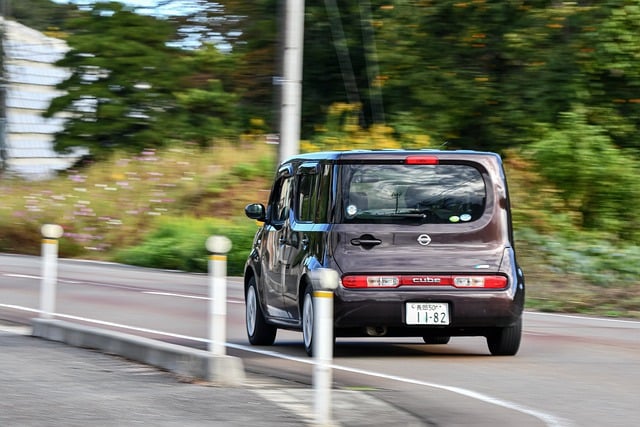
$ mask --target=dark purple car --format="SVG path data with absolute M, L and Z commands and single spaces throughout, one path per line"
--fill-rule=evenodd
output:
M 367 337 L 401 336 L 422 337 L 428 344 L 446 344 L 452 336 L 485 336 L 492 355 L 516 355 L 520 344 L 525 289 L 523 274 L 516 260 L 507 185 L 500 157 L 496 153 L 468 151 L 385 151 L 315 152 L 295 157 L 279 166 L 267 206 L 251 203 L 245 210 L 248 217 L 265 222 L 256 234 L 245 270 L 246 324 L 249 341 L 255 345 L 273 345 L 278 328 L 302 330 L 306 351 L 311 355 L 313 335 L 313 303 L 310 273 L 319 268 L 331 268 L 338 272 L 341 280 L 334 297 L 334 330 L 336 336 Z

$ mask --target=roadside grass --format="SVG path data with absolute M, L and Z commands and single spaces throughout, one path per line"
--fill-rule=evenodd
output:
M 567 209 L 559 197 L 557 191 L 542 180 L 531 163 L 514 153 L 508 153 L 505 159 L 505 167 L 508 177 L 518 259 L 524 271 L 527 291 L 526 304 L 529 309 L 550 312 L 558 312 L 626 318 L 640 318 L 640 247 L 619 241 L 616 237 L 603 233 L 582 231 L 576 226 L 577 214 Z
M 108 161 L 97 163 L 81 169 L 67 171 L 52 179 L 44 181 L 26 181 L 13 177 L 4 177 L 0 182 L 3 201 L 0 207 L 0 251 L 37 255 L 40 251 L 40 225 L 47 223 L 58 223 L 64 228 L 64 235 L 60 242 L 60 256 L 110 260 L 126 248 L 135 247 L 145 242 L 156 229 L 165 227 L 164 218 L 180 218 L 180 223 L 185 224 L 191 219 L 211 220 L 250 223 L 242 214 L 245 204 L 255 201 L 265 202 L 275 166 L 275 154 L 272 146 L 247 144 L 240 147 L 226 145 L 208 149 L 193 147 L 175 148 L 160 152 L 147 150 L 135 156 L 116 154 Z
M 232 249 L 227 255 L 227 274 L 241 277 L 257 226 L 256 223 L 249 220 L 235 221 L 213 218 L 173 217 L 164 217 L 157 220 L 154 229 L 148 233 L 143 242 L 138 245 L 116 251 L 113 256 L 114 261 L 127 264 L 166 269 L 201 272 L 207 272 L 209 255 L 205 249 L 205 243 L 208 237 L 214 235 L 224 235 L 232 241 Z
M 539 235 L 529 230 L 516 232 L 516 238 L 520 264 L 524 270 L 527 290 L 527 308 L 535 310 L 549 312 L 574 313 L 612 317 L 640 319 L 640 285 L 637 274 L 632 272 L 640 263 L 640 257 L 637 253 L 637 247 L 621 248 L 609 247 L 611 252 L 604 250 L 594 254 L 597 243 L 589 246 L 585 243 Z
M 135 156 L 116 154 L 108 161 L 61 173 L 58 177 L 44 181 L 28 181 L 7 177 L 0 180 L 3 201 L 0 205 L 0 252 L 39 255 L 41 241 L 40 226 L 45 223 L 57 223 L 64 227 L 65 234 L 60 240 L 60 256 L 106 260 L 142 266 L 206 272 L 208 255 L 204 245 L 207 237 L 213 234 L 221 234 L 231 238 L 233 246 L 228 256 L 228 275 L 240 275 L 258 225 L 243 215 L 244 205 L 253 202 L 266 203 L 275 167 L 275 147 L 262 144 L 245 144 L 241 146 L 225 145 L 207 149 L 189 146 L 159 151 L 147 150 Z M 640 318 L 640 247 L 622 244 L 609 236 L 583 232 L 574 226 L 575 216 L 565 209 L 556 192 L 542 181 L 530 164 L 515 153 L 508 153 L 505 162 L 509 182 L 518 256 L 526 278 L 528 309 L 549 312 L 575 313 L 625 318 Z

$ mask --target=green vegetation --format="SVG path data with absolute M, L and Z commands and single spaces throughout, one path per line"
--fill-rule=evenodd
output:
M 52 101 L 45 115 L 49 117 L 64 114 L 68 119 L 63 130 L 56 135 L 54 149 L 63 153 L 77 146 L 87 147 L 93 159 L 103 159 L 115 151 L 137 152 L 145 148 L 166 146 L 177 141 L 190 141 L 206 147 L 214 139 L 240 134 L 241 112 L 238 96 L 225 87 L 226 76 L 233 67 L 234 56 L 226 55 L 209 45 L 193 52 L 166 45 L 176 34 L 179 28 L 175 23 L 135 13 L 119 3 L 98 3 L 92 13 L 83 13 L 66 21 L 66 41 L 72 49 L 56 64 L 71 70 L 71 76 L 57 86 L 64 93 Z
M 241 218 L 233 217 L 233 221 L 215 218 L 171 217 L 156 220 L 155 229 L 146 236 L 140 245 L 118 251 L 114 255 L 114 261 L 123 263 L 142 266 L 187 271 L 207 272 L 208 266 L 208 257 L 204 245 L 208 237 L 214 235 L 224 235 L 232 241 L 232 249 L 227 257 L 227 268 L 228 274 L 242 276 L 244 267 L 257 226 L 254 222 L 244 220 L 239 222 Z

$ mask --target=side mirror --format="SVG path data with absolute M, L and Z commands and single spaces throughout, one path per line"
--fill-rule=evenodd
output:
M 266 218 L 264 205 L 258 203 L 254 203 L 246 206 L 245 211 L 246 216 L 252 219 L 259 221 L 264 222 Z

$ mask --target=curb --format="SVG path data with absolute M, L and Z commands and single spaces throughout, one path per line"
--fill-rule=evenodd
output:
M 61 342 L 74 346 L 98 350 L 110 354 L 115 354 L 133 360 L 167 370 L 181 376 L 209 381 L 220 385 L 239 386 L 245 381 L 245 375 L 242 359 L 231 356 L 217 356 L 205 351 L 114 331 L 76 324 L 60 320 L 36 318 L 32 320 L 33 331 L 32 336 L 54 341 Z

